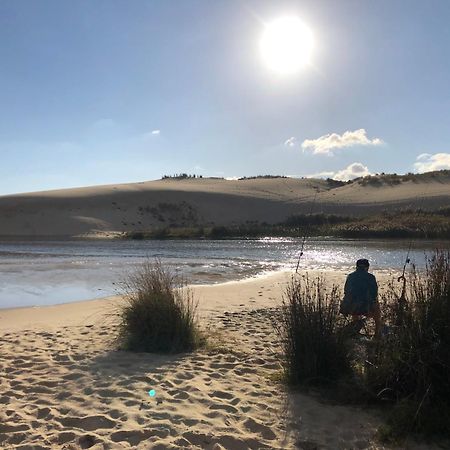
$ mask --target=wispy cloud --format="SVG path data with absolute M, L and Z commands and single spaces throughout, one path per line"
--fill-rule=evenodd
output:
M 161 136 L 161 130 L 157 129 L 153 129 L 155 130 L 148 131 L 134 136 L 135 139 L 142 140 L 146 141 L 154 139 L 157 137 Z
M 291 137 L 285 141 L 284 144 L 287 147 L 295 147 L 298 143 L 298 142 L 297 138 L 293 137 Z
M 331 171 L 326 171 L 313 174 L 306 176 L 309 178 L 332 178 L 336 180 L 347 181 L 354 178 L 363 177 L 371 174 L 367 166 L 365 166 L 361 163 L 355 162 L 343 169 L 335 172 Z
M 325 171 L 321 172 L 312 174 L 306 175 L 306 178 L 332 178 L 335 174 L 337 172 L 329 171 Z
M 313 154 L 333 154 L 334 150 L 356 146 L 378 146 L 383 144 L 383 141 L 379 138 L 368 139 L 366 129 L 359 129 L 354 131 L 346 131 L 341 135 L 335 133 L 324 135 L 316 139 L 305 139 L 301 145 L 304 150 L 312 150 Z
M 418 156 L 414 165 L 416 171 L 421 173 L 426 172 L 439 170 L 450 169 L 450 153 L 438 153 L 434 154 L 424 153 Z

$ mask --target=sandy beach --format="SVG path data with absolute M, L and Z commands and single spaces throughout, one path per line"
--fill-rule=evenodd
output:
M 117 297 L 46 307 L 0 310 L 0 444 L 1 448 L 38 449 L 60 448 L 67 449 L 91 448 L 188 449 L 387 449 L 376 440 L 375 433 L 382 420 L 375 413 L 356 408 L 323 403 L 317 396 L 290 392 L 272 380 L 280 369 L 276 334 L 271 323 L 272 309 L 280 304 L 282 294 L 291 273 L 278 272 L 268 276 L 217 285 L 197 286 L 193 288 L 198 301 L 200 325 L 210 335 L 209 346 L 193 353 L 168 356 L 118 351 L 114 338 L 116 329 L 114 307 L 121 299 Z M 328 279 L 340 283 L 344 280 L 345 273 L 326 274 Z M 406 448 L 416 449 L 432 447 L 409 443 Z M 379 273 L 380 284 L 389 277 L 389 273 Z M 150 388 L 156 391 L 154 398 L 148 395 Z

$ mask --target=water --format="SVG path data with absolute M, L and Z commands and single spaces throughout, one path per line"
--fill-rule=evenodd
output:
M 0 242 L 0 308 L 9 307 L 56 304 L 105 296 L 118 293 L 119 283 L 137 265 L 147 259 L 159 258 L 193 283 L 214 283 L 243 278 L 282 269 L 295 269 L 302 240 L 293 238 L 266 238 L 255 240 L 163 240 L 139 241 L 125 240 L 103 241 L 14 241 Z M 351 270 L 359 257 L 369 258 L 373 269 L 402 268 L 410 242 L 400 241 L 363 241 L 324 239 L 308 239 L 300 265 L 301 269 L 340 269 Z M 432 251 L 436 246 L 449 249 L 449 243 L 423 242 L 414 242 L 411 252 L 411 261 L 420 266 L 424 264 L 424 251 Z

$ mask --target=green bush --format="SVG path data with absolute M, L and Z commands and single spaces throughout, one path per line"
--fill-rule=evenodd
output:
M 307 276 L 301 277 L 293 277 L 287 287 L 283 297 L 281 319 L 278 331 L 279 331 L 283 348 L 286 376 L 291 384 L 327 384 L 337 382 L 342 376 L 351 373 L 351 363 L 348 355 L 347 342 L 339 331 L 342 319 L 339 315 L 340 294 L 338 288 L 334 285 L 329 292 L 324 288 L 324 280 L 320 278 L 312 281 Z
M 120 326 L 119 337 L 124 349 L 134 351 L 172 353 L 191 350 L 199 346 L 200 338 L 196 323 L 196 305 L 192 292 L 186 287 L 186 283 L 174 275 L 158 261 L 153 263 L 147 262 L 130 275 L 123 284 L 124 290 L 124 301 L 119 307 Z

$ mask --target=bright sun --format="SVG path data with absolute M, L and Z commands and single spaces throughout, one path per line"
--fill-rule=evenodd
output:
M 260 44 L 260 49 L 264 60 L 268 67 L 281 74 L 291 74 L 298 71 L 310 62 L 314 42 L 312 32 L 299 18 L 292 16 L 278 18 L 278 19 L 266 25 Z

